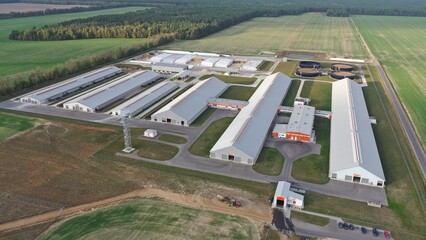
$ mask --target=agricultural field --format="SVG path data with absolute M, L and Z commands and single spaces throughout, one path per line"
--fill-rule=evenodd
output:
M 259 239 L 255 226 L 248 220 L 244 218 L 211 211 L 204 211 L 192 208 L 182 206 L 156 199 L 142 199 L 102 209 L 70 219 L 40 238 L 45 240 L 54 239 L 98 239 L 102 238 L 109 239 L 169 239 L 173 238 L 186 239 Z
M 139 150 L 138 154 L 140 157 L 157 160 L 163 161 L 172 159 L 179 151 L 180 150 L 176 147 L 171 145 L 153 141 L 142 140 L 138 140 L 140 141 L 138 150 Z
M 74 5 L 54 4 L 42 4 L 22 3 L 4 3 L 0 5 L 0 13 L 21 12 L 43 11 L 47 9 L 68 9 L 76 7 L 85 7 L 88 5 Z
M 0 112 L 0 141 L 1 141 L 20 132 L 24 131 L 28 129 L 33 128 L 36 121 L 35 119 L 31 118 L 22 117 L 17 115 L 8 114 Z
M 211 35 L 199 40 L 183 41 L 178 41 L 161 47 L 167 49 L 199 51 L 223 53 L 244 54 L 255 55 L 265 52 L 275 52 L 284 50 L 301 51 L 308 51 L 323 52 L 330 56 L 358 58 L 365 58 L 367 55 L 351 23 L 349 18 L 327 17 L 323 14 L 317 13 L 311 13 L 295 16 L 286 16 L 270 18 L 263 17 L 254 19 L 231 27 L 227 29 Z
M 422 142 L 424 147 L 426 147 L 426 108 L 424 107 L 426 103 L 426 43 L 425 39 L 426 33 L 426 29 L 425 18 L 417 17 L 398 17 L 376 16 L 354 16 L 353 19 L 361 34 L 374 55 L 378 58 L 383 65 L 398 94 L 410 117 Z
M 142 43 L 147 39 L 91 39 L 79 40 L 57 41 L 13 41 L 8 39 L 8 36 L 12 30 L 20 30 L 34 27 L 39 27 L 77 18 L 84 18 L 104 14 L 111 14 L 122 13 L 144 9 L 143 7 L 127 7 L 125 8 L 119 8 L 85 12 L 64 14 L 6 19 L 0 20 L 0 77 L 3 77 L 19 73 L 24 74 L 38 67 L 43 69 L 48 68 L 74 58 L 103 52 L 121 47 L 126 47 Z
M 314 106 L 317 110 L 331 111 L 331 99 L 332 85 L 331 83 L 327 83 L 315 81 L 305 81 L 300 95 L 301 97 L 310 98 L 311 100 L 310 105 Z

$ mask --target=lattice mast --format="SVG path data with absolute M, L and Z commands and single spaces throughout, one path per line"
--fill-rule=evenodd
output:
M 129 153 L 136 149 L 134 149 L 132 146 L 131 139 L 131 130 L 128 121 L 130 114 L 127 112 L 123 112 L 121 115 L 121 122 L 123 126 L 124 142 L 125 147 L 123 150 L 124 152 L 128 152 Z

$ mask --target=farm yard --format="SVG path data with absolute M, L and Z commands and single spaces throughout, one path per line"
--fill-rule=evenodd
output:
M 398 17 L 376 16 L 354 16 L 353 19 L 359 30 L 372 52 L 380 61 L 383 65 L 398 94 L 399 97 L 406 108 L 419 136 L 424 146 L 426 147 L 426 107 L 425 109 L 426 101 L 426 40 L 425 42 L 426 30 L 425 19 L 420 17 Z
M 311 13 L 295 16 L 285 16 L 270 18 L 263 17 L 254 19 L 231 27 L 227 29 L 211 35 L 199 40 L 183 41 L 178 41 L 161 47 L 164 49 L 185 50 L 211 52 L 256 55 L 265 52 L 275 52 L 284 50 L 301 51 L 308 51 L 323 52 L 331 56 L 358 58 L 366 58 L 367 55 L 360 41 L 357 36 L 349 18 L 328 17 L 323 14 L 317 13 Z
M 189 239 L 259 239 L 255 226 L 248 220 L 244 218 L 211 211 L 204 211 L 175 204 L 170 203 L 159 199 L 142 199 L 124 203 L 76 217 L 66 221 L 40 238 L 43 239 L 90 239 L 94 238 L 121 239 L 164 239 L 176 238 Z
M 115 49 L 122 47 L 127 47 L 141 43 L 146 39 L 91 39 L 79 40 L 57 41 L 13 41 L 8 39 L 8 35 L 14 30 L 20 30 L 34 27 L 39 27 L 77 18 L 83 18 L 105 14 L 111 14 L 122 13 L 144 9 L 143 7 L 127 7 L 125 8 L 119 8 L 85 12 L 31 17 L 4 19 L 0 20 L 0 77 L 3 77 L 18 74 L 24 74 L 38 67 L 42 69 L 48 68 L 74 58 L 90 55 Z

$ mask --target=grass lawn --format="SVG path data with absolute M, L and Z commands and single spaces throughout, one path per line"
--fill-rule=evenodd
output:
M 310 81 L 305 81 L 303 88 L 300 95 L 305 98 L 310 98 L 311 100 L 310 105 L 315 107 L 318 110 L 331 111 L 331 99 L 332 85 L 333 84 L 329 83 Z
M 211 74 L 207 74 L 209 75 L 205 75 L 199 78 L 199 80 L 205 80 L 213 76 L 221 80 L 226 83 L 243 84 L 245 84 L 249 85 L 254 83 L 257 79 L 258 78 L 253 77 L 249 77 L 231 76 L 223 75 Z
M 253 87 L 235 86 L 229 86 L 226 91 L 221 94 L 223 95 L 220 95 L 220 98 L 232 99 L 237 100 L 248 101 L 253 94 L 256 90 L 258 88 Z
M 216 108 L 209 108 L 209 107 L 201 114 L 192 122 L 190 126 L 195 127 L 199 127 L 203 125 L 207 120 L 216 110 Z
M 408 113 L 419 136 L 424 148 L 426 148 L 426 107 L 425 109 L 426 102 L 426 42 L 425 38 L 426 34 L 426 26 L 424 17 L 406 17 L 374 16 L 354 16 L 353 19 L 364 39 L 372 52 L 381 62 L 397 93 L 401 101 Z
M 329 223 L 329 219 L 327 218 L 322 217 L 304 213 L 295 211 L 292 211 L 291 214 L 291 219 L 294 219 L 308 223 L 320 226 L 325 226 Z
M 138 155 L 141 157 L 157 160 L 169 160 L 173 158 L 178 152 L 179 150 L 177 147 L 170 145 L 162 143 L 152 141 L 144 140 L 138 140 L 141 142 L 139 148 L 136 148 L 139 150 Z
M 258 70 L 262 71 L 266 71 L 266 72 L 270 70 L 274 64 L 274 62 L 272 61 L 263 61 L 258 67 L 257 66 Z
M 204 211 L 174 204 L 156 199 L 143 199 L 133 201 L 102 209 L 69 219 L 44 235 L 41 239 L 112 239 L 172 239 L 176 238 L 183 239 L 257 239 L 256 227 L 248 220 L 244 218 L 211 211 Z
M 36 67 L 47 68 L 51 67 L 57 64 L 63 63 L 70 59 L 86 55 L 90 55 L 122 47 L 143 43 L 147 39 L 93 39 L 60 41 L 13 41 L 8 39 L 8 36 L 12 30 L 22 30 L 34 27 L 39 27 L 77 18 L 84 18 L 104 14 L 113 14 L 122 13 L 144 9 L 144 7 L 127 7 L 125 8 L 118 8 L 76 13 L 58 14 L 41 16 L 5 19 L 0 20 L 0 77 L 12 75 L 19 73 L 23 74 L 36 68 Z
M 229 117 L 217 120 L 210 124 L 210 125 L 198 138 L 189 148 L 189 152 L 195 155 L 206 157 L 210 156 L 209 155 L 210 150 L 221 136 L 234 119 L 230 117 Z
M 263 174 L 272 176 L 276 176 L 280 175 L 284 162 L 284 158 L 281 154 L 277 149 L 273 148 L 264 147 L 261 151 L 261 152 L 254 166 L 253 164 L 253 169 L 257 172 Z
M 330 120 L 323 118 L 315 117 L 314 128 L 316 134 L 317 140 L 317 144 L 321 144 L 321 155 L 309 155 L 295 161 L 293 164 L 291 175 L 295 178 L 299 180 L 314 183 L 320 184 L 324 184 L 329 181 L 328 174 L 329 165 L 330 131 Z
M 14 135 L 19 132 L 27 130 L 34 127 L 34 124 L 36 120 L 32 118 L 23 117 L 16 115 L 8 114 L 0 112 L 0 141 L 1 141 L 9 137 Z
M 295 72 L 298 65 L 298 62 L 280 62 L 276 67 L 273 72 L 273 73 L 280 72 L 285 74 L 288 76 L 293 76 Z
M 358 58 L 368 57 L 351 23 L 349 18 L 328 17 L 320 13 L 309 13 L 300 15 L 275 17 L 262 17 L 253 19 L 228 28 L 199 40 L 177 41 L 162 47 L 164 49 L 168 49 L 211 52 L 256 55 L 264 51 L 273 52 L 284 50 L 323 52 L 331 56 Z
M 282 105 L 287 106 L 291 106 L 291 108 L 294 104 L 294 101 L 296 97 L 299 87 L 301 83 L 301 81 L 299 80 L 292 80 L 292 82 L 289 90 L 288 91 L 286 96 L 284 100 Z
M 160 140 L 173 143 L 179 144 L 183 144 L 187 142 L 186 138 L 175 135 L 169 134 L 162 134 L 159 136 L 159 140 Z

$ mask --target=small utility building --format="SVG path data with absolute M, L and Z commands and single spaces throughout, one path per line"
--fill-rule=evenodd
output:
M 260 60 L 251 60 L 247 61 L 242 67 L 242 70 L 251 71 L 255 71 L 259 70 L 256 68 L 264 61 Z
M 330 154 L 330 168 L 329 175 L 330 179 L 358 183 L 373 186 L 384 187 L 385 179 L 370 120 L 361 86 L 350 79 L 344 79 L 333 83 L 332 90 L 332 110 L 331 131 Z
M 208 99 L 213 97 L 217 97 L 226 90 L 227 84 L 214 77 L 213 77 L 206 80 L 198 82 L 198 83 L 176 98 L 151 116 L 151 120 L 158 122 L 168 123 L 185 126 L 189 126 L 203 111 L 207 109 L 208 105 Z
M 291 186 L 292 185 L 288 182 L 284 181 L 279 181 L 276 189 L 272 205 L 273 208 L 280 208 L 284 209 L 291 208 L 295 208 L 302 209 L 304 206 L 304 196 L 290 190 Z
M 278 109 L 286 94 L 291 83 L 291 78 L 281 73 L 276 73 L 265 78 L 261 84 L 249 100 L 249 104 L 242 109 L 210 151 L 210 157 L 213 158 L 228 161 L 234 161 L 240 163 L 251 165 L 255 164 L 262 148 Z
M 315 142 L 315 131 L 313 131 L 313 126 L 315 115 L 315 108 L 310 106 L 302 105 L 297 105 L 293 107 L 293 111 L 290 117 L 288 124 L 276 124 L 276 125 L 271 135 L 276 138 L 280 138 L 287 139 L 295 141 L 307 142 L 308 143 Z

